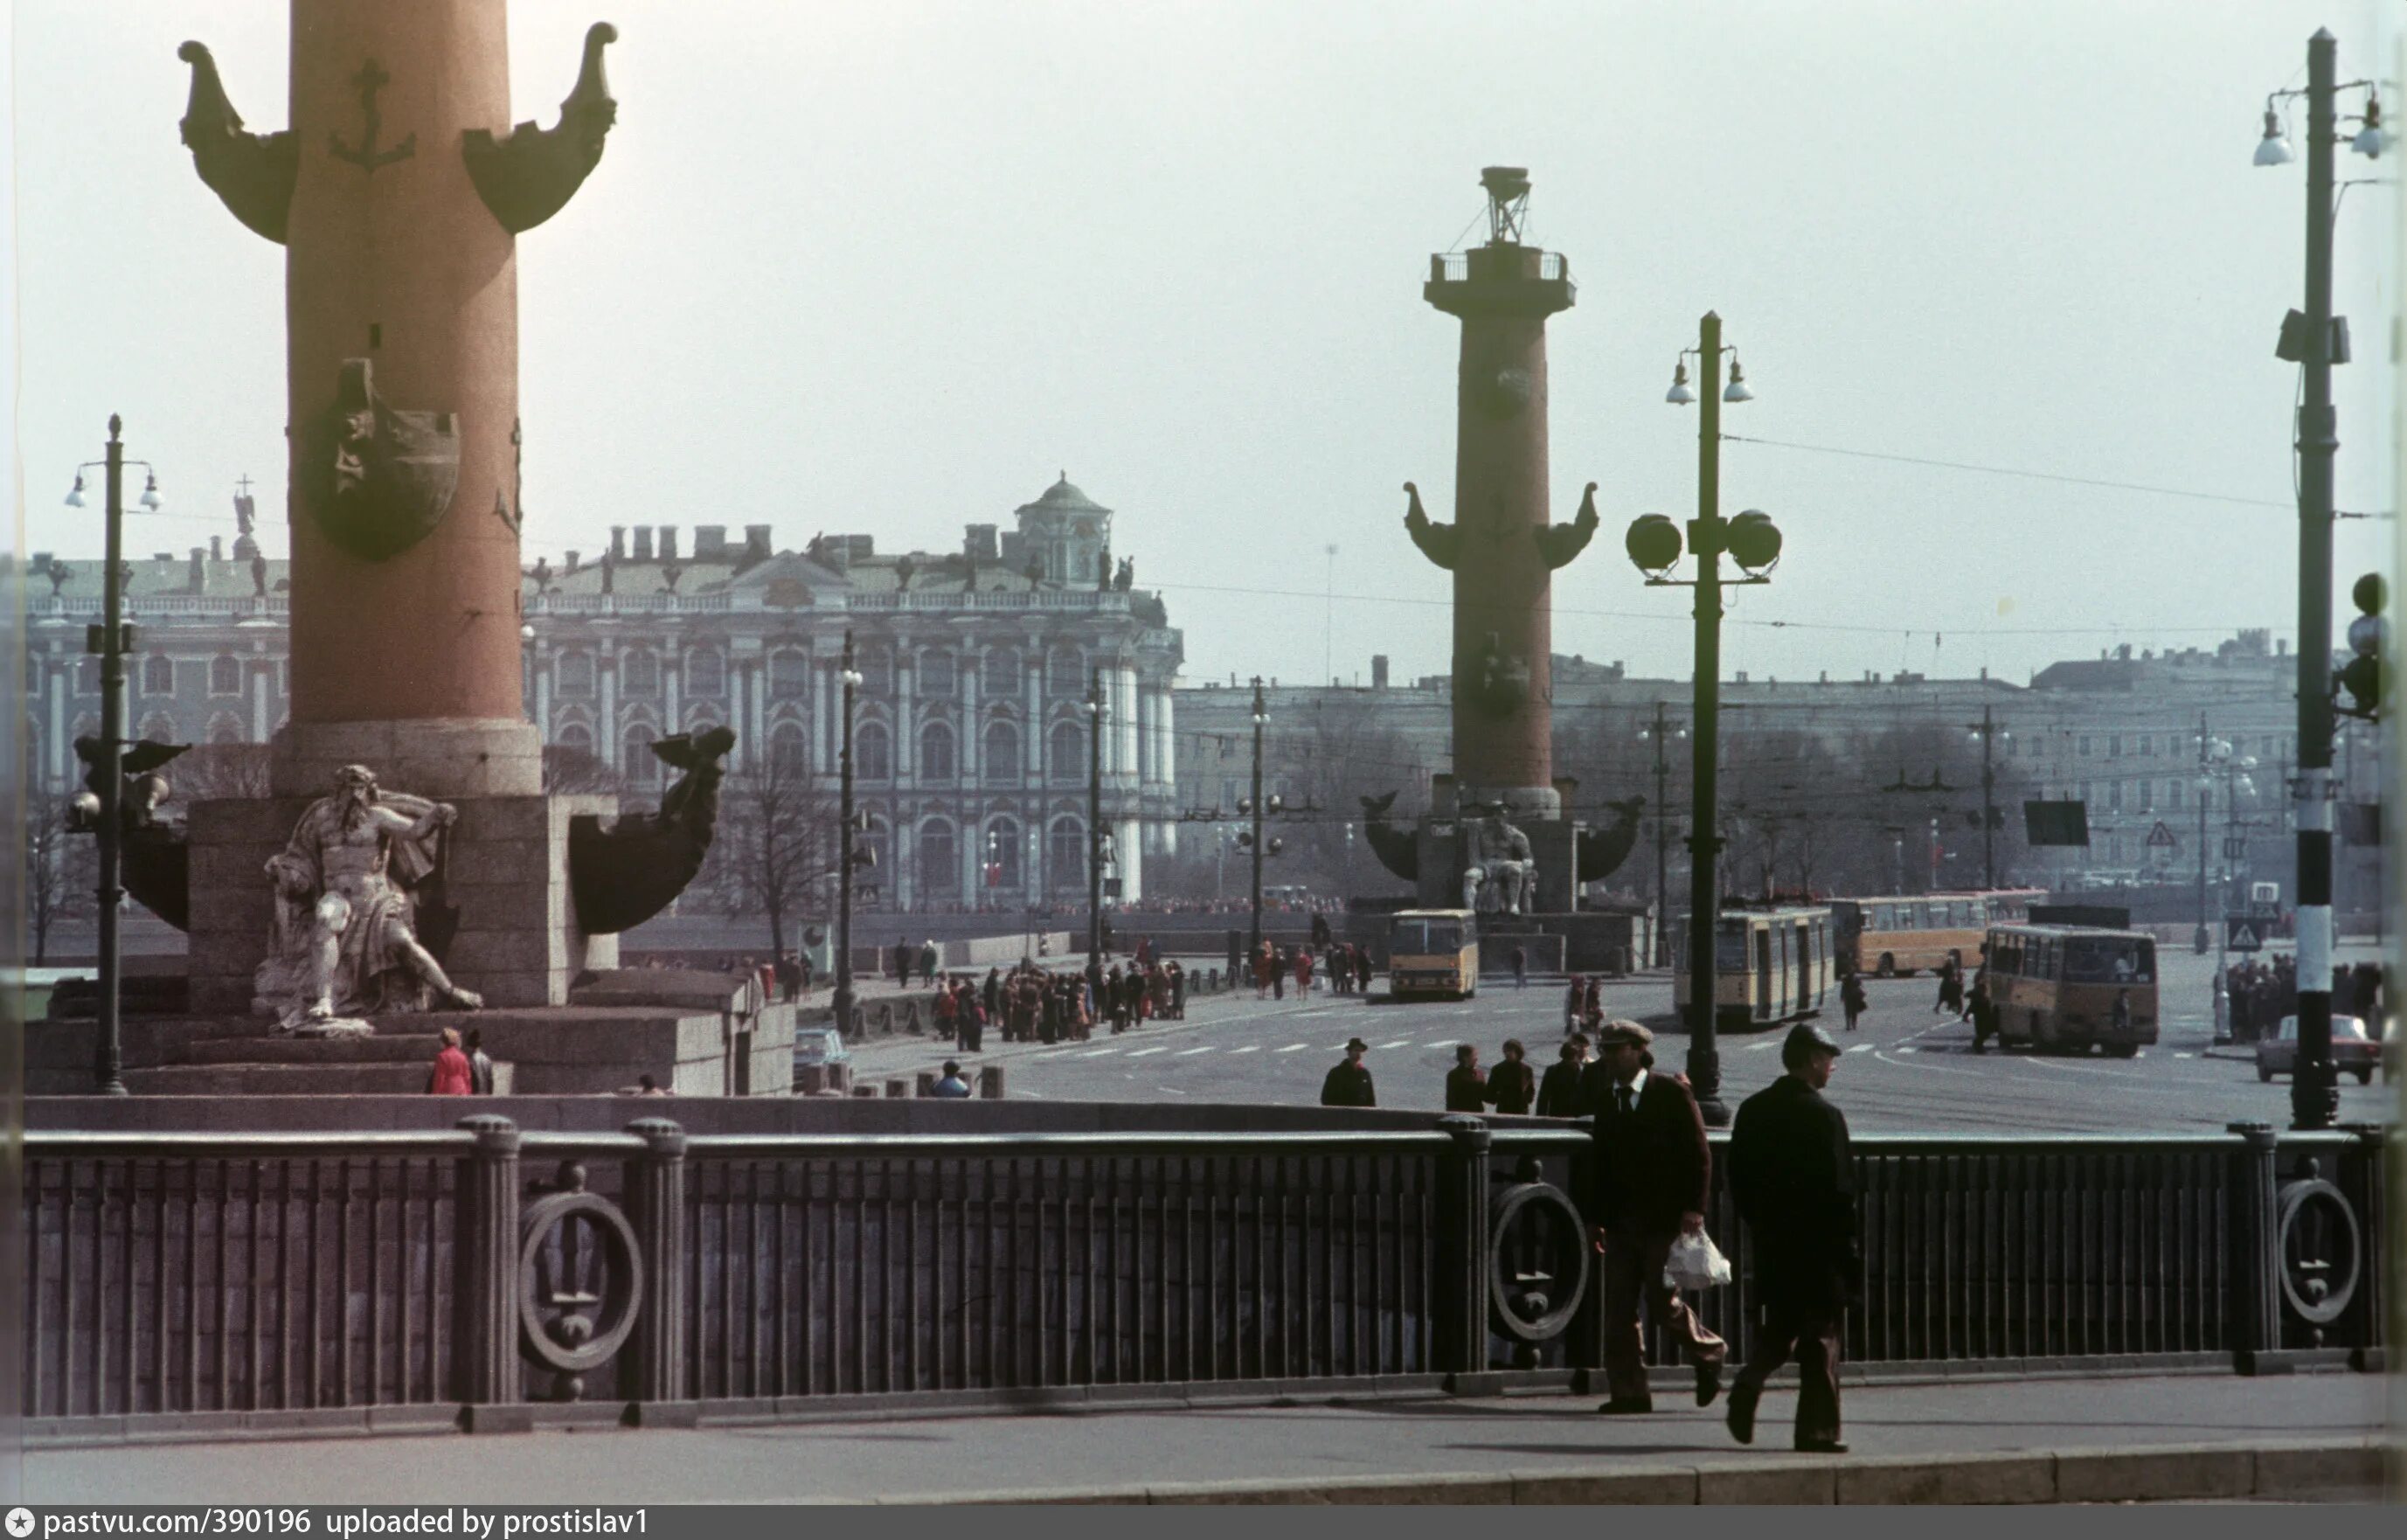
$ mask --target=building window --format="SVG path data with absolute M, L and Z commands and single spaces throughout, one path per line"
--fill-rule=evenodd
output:
M 998 720 L 988 724 L 982 738 L 982 752 L 984 777 L 989 784 L 1014 784 L 1021 780 L 1024 775 L 1019 734 L 1016 725 L 1008 720 Z
M 1048 734 L 1048 774 L 1051 780 L 1058 782 L 1073 782 L 1082 777 L 1089 769 L 1086 734 L 1077 721 L 1065 720 L 1055 723 Z
M 770 754 L 773 764 L 781 772 L 798 775 L 806 768 L 807 746 L 805 732 L 799 724 L 790 721 L 779 724 L 772 733 L 770 739 Z
M 950 781 L 955 776 L 954 753 L 955 740 L 951 728 L 944 722 L 931 722 L 920 733 L 919 774 L 922 781 Z
M 986 831 L 985 869 L 989 886 L 1015 891 L 1023 885 L 1019 827 L 1015 819 L 1001 815 L 992 820 Z
M 164 655 L 152 654 L 145 660 L 142 672 L 142 688 L 145 694 L 170 695 L 174 694 L 174 671 L 172 662 Z M 91 688 L 94 691 L 98 689 L 97 663 L 90 663 L 93 677 Z
M 961 891 L 961 872 L 954 828 L 948 821 L 933 820 L 922 825 L 919 833 L 918 877 L 921 901 L 935 900 L 957 901 Z
M 209 732 L 209 743 L 214 746 L 233 746 L 242 744 L 243 736 L 239 725 L 230 719 L 221 716 L 212 722 Z
M 2089 757 L 2091 750 L 2091 740 L 2089 735 L 2084 734 L 2077 737 L 2076 748 L 2076 752 L 2079 757 Z
M 1080 653 L 1074 648 L 1057 647 L 1047 653 L 1046 687 L 1047 692 L 1058 697 L 1080 698 L 1089 682 L 1086 677 Z
M 923 699 L 951 699 L 957 692 L 955 657 L 950 651 L 932 651 L 919 655 L 918 677 L 918 693 Z
M 2122 734 L 2113 734 L 2109 736 L 2107 752 L 2109 758 L 2118 758 L 2122 755 L 2123 743 Z
M 715 648 L 703 647 L 692 649 L 686 654 L 685 664 L 686 692 L 693 696 L 716 698 L 726 693 L 724 656 Z
M 1233 813 L 1242 793 L 1239 781 L 1233 778 L 1223 778 L 1221 785 L 1221 798 L 1215 810 L 1224 810 Z
M 890 696 L 895 691 L 891 652 L 882 647 L 868 647 L 856 650 L 857 670 L 862 677 L 862 693 L 871 698 Z
M 562 727 L 555 735 L 555 746 L 561 749 L 590 756 L 592 749 L 592 737 L 587 728 L 580 724 L 572 723 Z
M 621 770 L 628 780 L 638 785 L 657 785 L 660 777 L 661 763 L 651 749 L 657 735 L 648 725 L 637 724 L 627 728 L 623 738 Z
M 871 722 L 856 728 L 854 744 L 856 775 L 862 779 L 884 780 L 890 778 L 892 773 L 890 734 L 882 723 Z
M 563 698 L 591 698 L 594 693 L 594 665 L 591 654 L 579 650 L 561 653 L 555 664 L 557 692 Z
M 2144 813 L 2154 811 L 2154 798 L 2155 781 L 2144 779 L 2137 783 L 2137 810 Z
M 1065 817 L 1055 820 L 1048 831 L 1047 862 L 1050 886 L 1057 892 L 1082 892 L 1087 883 L 1087 833 L 1079 820 Z
M 1021 683 L 1021 655 L 1016 648 L 998 647 L 988 649 L 984 655 L 981 670 L 981 691 L 989 698 L 1010 698 L 1018 692 Z
M 2141 734 L 2138 739 L 2138 751 L 2144 757 L 2152 757 L 2154 753 L 2154 734 Z
M 84 695 L 97 695 L 100 692 L 100 664 L 97 656 L 85 656 L 78 661 L 76 674 L 78 693 Z M 172 682 L 168 692 L 172 692 Z M 172 681 L 172 672 L 169 677 Z
M 798 700 L 806 696 L 809 667 L 809 655 L 799 649 L 788 648 L 774 652 L 769 659 L 769 697 L 774 700 Z
M 662 688 L 658 655 L 648 649 L 637 649 L 622 654 L 620 661 L 621 688 L 625 698 L 653 699 L 659 696 Z
M 2168 782 L 2168 806 L 2171 810 L 2181 811 L 2184 806 L 2184 783 L 2180 778 L 2176 778 Z

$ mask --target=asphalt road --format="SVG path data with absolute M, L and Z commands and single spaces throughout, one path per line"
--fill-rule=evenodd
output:
M 1851 1039 L 1834 1005 L 1822 1021 L 1849 1045 L 1830 1091 L 1859 1132 L 2215 1130 L 2239 1119 L 2289 1122 L 2287 1077 L 2261 1085 L 2246 1048 L 2212 1048 L 2212 960 L 2165 948 L 2160 1042 L 2129 1061 L 2000 1050 L 1973 1054 L 1970 1027 L 1933 1011 L 1936 985 L 1930 977 L 1867 981 L 1870 1007 Z M 1483 1065 L 1494 1064 L 1507 1037 L 1519 1037 L 1538 1066 L 1552 1062 L 1561 1036 L 1561 985 L 1533 980 L 1525 990 L 1490 980 L 1471 1002 L 1393 1004 L 1379 993 L 1257 1002 L 1247 991 L 1194 1005 L 1189 1020 L 1057 1048 L 1008 1048 L 985 1058 L 1007 1063 L 1011 1096 L 1060 1100 L 1312 1104 L 1349 1035 L 1364 1038 L 1381 1105 L 1438 1109 L 1458 1041 L 1477 1045 Z M 1659 973 L 1608 987 L 1606 1011 L 1645 1020 L 1658 1032 L 1657 1057 L 1667 1069 L 1684 1068 L 1687 1037 L 1671 1026 L 1671 980 Z M 1722 1035 L 1723 1095 L 1730 1105 L 1778 1077 L 1781 1030 Z M 2344 1120 L 2388 1120 L 2397 1111 L 2396 1092 L 2377 1077 L 2370 1088 L 2343 1078 L 2341 1114 Z M 862 1074 L 932 1062 L 925 1045 L 883 1044 L 862 1050 Z M 2348 946 L 2342 956 L 2371 955 L 2372 948 Z

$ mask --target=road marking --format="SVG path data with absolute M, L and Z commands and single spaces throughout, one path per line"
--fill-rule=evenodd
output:
M 1102 1048 L 1092 1049 L 1075 1056 L 1083 1058 L 1095 1058 L 1114 1054 L 1119 1051 L 1116 1047 L 1107 1047 Z
M 1768 1050 L 1781 1045 L 1772 1042 L 1760 1042 L 1746 1045 L 1746 1051 L 1755 1051 L 1759 1052 Z
M 1912 1054 L 1919 1051 L 1916 1047 L 1907 1045 L 1899 1045 L 1894 1051 L 1902 1054 Z
M 2180 1060 L 2189 1060 L 2197 1057 L 2193 1053 L 2176 1050 L 2172 1057 Z
M 1158 1086 L 1156 1090 L 1168 1094 L 1184 1095 L 1189 1093 L 1175 1087 L 1163 1086 Z
M 1129 1056 L 1132 1058 L 1169 1051 L 1165 1046 L 1133 1050 Z
M 1260 1045 L 1248 1045 L 1232 1049 L 1232 1054 L 1241 1054 L 1260 1051 Z
M 1205 1045 L 1179 1051 L 1178 1056 L 1190 1056 L 1216 1051 L 1217 1045 Z
M 1410 1040 L 1395 1040 L 1380 1045 L 1381 1049 L 1393 1049 L 1412 1047 Z
M 1451 1039 L 1442 1039 L 1429 1043 L 1423 1046 L 1429 1048 L 1442 1048 L 1454 1046 L 1460 1040 Z
M 1846 1049 L 1850 1053 L 1858 1053 L 1871 1051 L 1873 1046 L 1870 1044 L 1859 1044 Z
M 1302 1043 L 1297 1043 L 1287 1046 L 1275 1050 L 1281 1053 L 1289 1053 L 1303 1050 L 1309 1046 Z

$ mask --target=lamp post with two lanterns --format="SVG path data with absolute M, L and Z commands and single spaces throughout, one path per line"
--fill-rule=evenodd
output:
M 1672 738 L 1687 739 L 1688 727 L 1667 723 L 1663 702 L 1657 701 L 1652 726 L 1640 729 L 1641 739 L 1651 740 L 1655 752 L 1656 863 L 1654 966 L 1669 965 L 1667 851 L 1669 815 L 1666 789 L 1668 769 L 1667 748 Z
M 1089 977 L 1102 977 L 1103 934 L 1103 826 L 1101 813 L 1103 739 L 1107 714 L 1099 668 L 1094 672 L 1085 707 L 1090 719 L 1090 770 L 1088 818 L 1089 846 L 1089 879 L 1088 890 L 1090 917 L 1088 958 Z
M 1721 318 L 1711 311 L 1702 318 L 1699 347 L 1679 356 L 1668 403 L 1700 406 L 1697 516 L 1688 522 L 1687 543 L 1696 561 L 1696 577 L 1686 581 L 1668 576 L 1683 553 L 1681 530 L 1662 514 L 1647 514 L 1631 523 L 1625 549 L 1651 586 L 1691 586 L 1694 591 L 1694 642 L 1690 918 L 1688 948 L 1689 1025 L 1687 1074 L 1706 1123 L 1726 1127 L 1730 1114 L 1722 1103 L 1716 1034 L 1716 933 L 1718 906 L 1716 866 L 1721 842 L 1716 831 L 1716 783 L 1719 634 L 1722 612 L 1720 559 L 1727 552 L 1745 576 L 1728 580 L 1739 586 L 1766 583 L 1780 556 L 1782 536 L 1767 514 L 1752 508 L 1727 521 L 1718 513 L 1720 406 L 1752 400 L 1740 363 L 1732 356 L 1724 390 L 1713 391 L 1724 352 Z M 1696 357 L 1705 388 L 1702 394 L 1688 385 L 1687 359 Z
M 2372 160 L 2393 142 L 2382 118 L 2375 81 L 2337 81 L 2337 39 L 2320 28 L 2308 42 L 2308 86 L 2269 94 L 2255 165 L 2283 165 L 2292 161 L 2282 105 L 2303 97 L 2307 109 L 2304 309 L 2288 311 L 2281 327 L 2276 357 L 2301 366 L 2296 433 L 2299 520 L 2298 774 L 2289 789 L 2296 809 L 2297 1057 L 2290 1095 L 2294 1129 L 2329 1129 L 2338 1114 L 2337 1075 L 2331 1054 L 2333 922 L 2331 885 L 2335 787 L 2331 775 L 2336 704 L 2331 677 L 2334 463 L 2338 444 L 2331 368 L 2350 361 L 2346 321 L 2332 312 L 2336 150 L 2342 143 Z M 2341 92 L 2367 93 L 2357 133 L 2343 137 L 2338 104 Z
M 1265 841 L 1263 834 L 1265 813 L 1280 811 L 1284 803 L 1277 795 L 1265 799 L 1262 790 L 1263 733 L 1269 717 L 1260 677 L 1252 679 L 1253 750 L 1249 796 L 1239 802 L 1238 811 L 1250 820 L 1250 825 L 1237 834 L 1238 843 L 1251 851 L 1250 921 L 1247 964 L 1250 968 L 1262 945 L 1262 863 L 1266 856 L 1279 855 L 1284 842 L 1275 838 Z
M 97 842 L 98 1029 L 94 1069 L 97 1092 L 109 1095 L 127 1094 L 121 1073 L 120 905 L 124 896 L 121 880 L 125 657 L 135 647 L 134 630 L 122 620 L 124 567 L 122 559 L 123 473 L 128 463 L 143 466 L 148 481 L 136 506 L 152 514 L 164 508 L 154 466 L 124 458 L 121 417 L 111 414 L 104 459 L 78 465 L 65 506 L 85 507 L 84 471 L 104 470 L 105 556 L 102 622 L 87 629 L 86 649 L 101 659 L 101 720 L 96 797 L 88 791 L 76 799 L 75 821 L 92 828 Z
M 838 902 L 833 1011 L 838 1032 L 851 1032 L 854 1003 L 852 965 L 852 918 L 854 870 L 862 862 L 854 848 L 856 815 L 854 802 L 854 732 L 857 694 L 863 678 L 858 669 L 853 636 L 848 629 L 845 635 L 839 677 L 842 688 L 839 775 Z

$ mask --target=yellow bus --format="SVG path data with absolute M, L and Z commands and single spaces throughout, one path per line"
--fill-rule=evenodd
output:
M 1969 973 L 1978 965 L 1980 942 L 1989 926 L 2024 921 L 2031 902 L 2046 897 L 2044 890 L 2001 890 L 1833 900 L 1832 907 L 1841 971 L 1870 972 L 1886 978 L 1942 968 L 1951 958 Z
M 2044 1051 L 2087 1052 L 2094 1045 L 2112 1056 L 2127 1058 L 2158 1040 L 2158 972 L 2154 938 L 2143 933 L 2072 926 L 2009 925 L 1992 927 L 1987 934 L 1987 965 L 1974 998 L 1976 1052 L 1992 1034 L 2006 1046 L 2030 1046 Z M 2115 1022 L 2117 997 L 2123 1002 L 2123 1023 Z
M 1391 917 L 1388 944 L 1390 995 L 1398 999 L 1442 995 L 1467 999 L 1475 994 L 1479 965 L 1479 946 L 1475 913 L 1467 909 L 1402 910 Z
M 1716 930 L 1716 1019 L 1717 1025 L 1734 1028 L 1775 1026 L 1817 1015 L 1835 982 L 1831 910 L 1817 906 L 1726 910 L 1718 916 Z M 1689 922 L 1685 915 L 1672 938 L 1675 1011 L 1685 1020 L 1691 994 L 1687 951 Z

